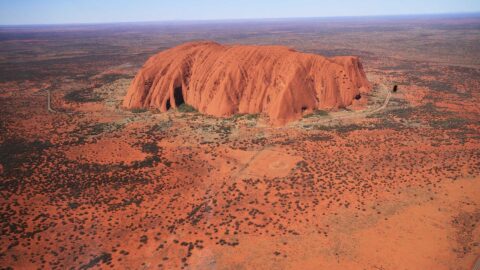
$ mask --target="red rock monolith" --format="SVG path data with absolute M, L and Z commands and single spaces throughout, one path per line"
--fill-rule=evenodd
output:
M 239 113 L 244 114 L 265 113 L 273 124 L 282 124 L 301 118 L 304 113 L 319 109 L 333 109 L 349 106 L 358 94 L 369 91 L 371 87 L 357 56 L 347 56 L 328 58 L 314 54 L 301 53 L 287 47 L 275 46 L 222 45 L 212 42 L 193 42 L 181 45 L 156 54 L 149 59 L 135 77 L 123 102 L 123 106 L 128 109 L 141 108 L 156 108 L 163 112 L 176 107 L 183 103 L 189 104 L 202 113 L 220 117 L 224 117 Z

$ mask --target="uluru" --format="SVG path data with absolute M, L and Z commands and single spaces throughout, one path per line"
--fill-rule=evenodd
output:
M 203 41 L 186 43 L 161 52 L 151 57 L 140 70 L 133 81 L 123 101 L 123 107 L 129 109 L 142 108 L 157 109 L 163 112 L 185 103 L 192 106 L 202 113 L 214 116 L 225 117 L 235 114 L 253 114 L 262 113 L 268 115 L 272 124 L 283 124 L 301 118 L 303 114 L 316 110 L 324 110 L 342 108 L 351 105 L 353 101 L 371 88 L 358 57 L 354 56 L 344 56 L 328 58 L 320 55 L 297 52 L 290 48 L 282 46 L 224 45 L 213 42 Z

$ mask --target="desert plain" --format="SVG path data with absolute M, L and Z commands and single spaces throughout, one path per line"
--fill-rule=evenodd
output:
M 0 27 L 0 269 L 467 269 L 472 269 L 480 253 L 480 18 L 476 15 L 266 20 L 47 26 Z M 206 40 L 227 44 L 288 46 L 298 51 L 330 57 L 352 55 L 360 57 L 372 90 L 346 108 L 306 112 L 301 119 L 273 126 L 265 114 L 238 114 L 228 117 L 216 117 L 200 113 L 187 104 L 166 111 L 122 108 L 122 102 L 135 75 L 150 56 L 185 42 Z

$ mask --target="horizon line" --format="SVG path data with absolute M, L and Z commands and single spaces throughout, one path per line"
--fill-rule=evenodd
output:
M 474 12 L 432 13 L 424 13 L 402 14 L 367 15 L 336 16 L 322 16 L 290 17 L 276 17 L 254 18 L 230 18 L 208 19 L 186 19 L 164 20 L 130 21 L 95 22 L 81 22 L 51 23 L 17 24 L 0 24 L 0 27 L 5 28 L 13 27 L 58 26 L 86 26 L 105 25 L 128 24 L 158 24 L 167 23 L 171 24 L 180 23 L 198 23 L 221 22 L 232 22 L 265 21 L 286 20 L 319 19 L 333 19 L 378 18 L 390 18 L 417 17 L 440 16 L 470 16 L 480 16 L 480 11 L 472 11 Z

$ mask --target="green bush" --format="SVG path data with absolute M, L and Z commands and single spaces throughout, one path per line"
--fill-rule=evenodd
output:
M 311 113 L 304 116 L 304 118 L 323 117 L 327 116 L 330 114 L 326 111 L 322 110 L 316 110 Z
M 91 102 L 99 102 L 103 100 L 102 98 L 98 96 L 94 93 L 92 88 L 85 88 L 87 89 L 74 90 L 68 93 L 64 96 L 64 99 L 70 102 L 84 103 Z
M 235 114 L 230 117 L 232 120 L 236 120 L 242 118 L 242 119 L 251 120 L 256 120 L 261 115 L 259 114 L 246 114 L 239 113 Z
M 147 111 L 147 109 L 141 108 L 135 108 L 130 111 L 133 113 L 143 113 Z
M 192 106 L 188 104 L 185 103 L 181 104 L 181 105 L 177 107 L 177 109 L 179 112 L 188 113 L 193 113 L 198 112 L 197 109 L 196 109 Z
M 259 119 L 257 118 L 261 115 L 257 114 L 247 114 L 245 118 L 248 120 L 254 120 Z
M 430 122 L 430 124 L 433 128 L 440 129 L 464 129 L 466 125 L 470 124 L 469 123 L 467 119 L 459 118 L 449 118 L 447 119 L 441 120 L 437 120 Z

